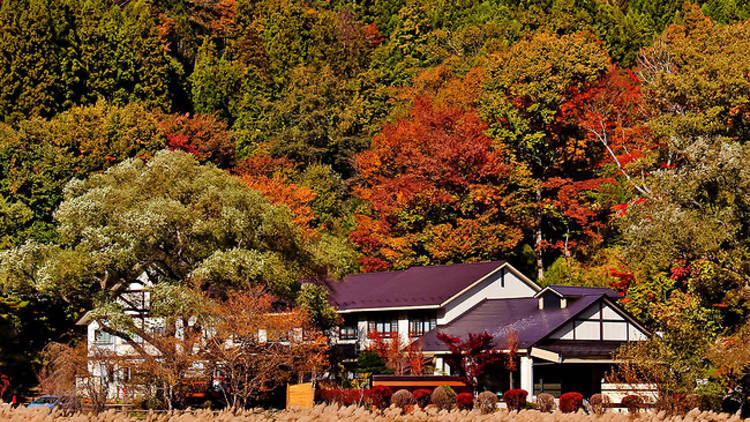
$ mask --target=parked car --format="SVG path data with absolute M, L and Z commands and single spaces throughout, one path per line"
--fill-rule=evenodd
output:
M 81 405 L 80 401 L 77 397 L 68 395 L 44 395 L 37 398 L 27 405 L 27 408 L 46 408 L 50 410 L 55 409 L 59 409 L 65 412 L 74 413 L 81 410 Z

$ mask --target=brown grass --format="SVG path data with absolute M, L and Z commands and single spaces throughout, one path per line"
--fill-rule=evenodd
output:
M 225 422 L 368 422 L 372 421 L 379 422 L 391 421 L 398 422 L 570 422 L 693 422 L 703 421 L 724 422 L 740 422 L 740 417 L 694 410 L 683 416 L 668 417 L 662 413 L 647 413 L 634 417 L 626 414 L 608 413 L 602 416 L 588 415 L 581 413 L 543 413 L 533 410 L 526 410 L 516 413 L 503 410 L 484 415 L 477 411 L 439 411 L 434 408 L 429 408 L 424 411 L 418 409 L 406 415 L 401 415 L 401 410 L 396 408 L 387 409 L 381 413 L 374 413 L 361 407 L 352 406 L 344 407 L 319 405 L 311 409 L 294 409 L 287 411 L 275 412 L 260 410 L 211 412 L 207 411 L 182 412 L 170 414 L 143 414 L 139 417 L 133 417 L 121 412 L 110 411 L 95 415 L 80 414 L 68 417 L 55 414 L 49 414 L 46 410 L 0 407 L 0 421 L 19 422 L 134 422 L 138 421 L 157 422 L 202 422 L 206 421 Z

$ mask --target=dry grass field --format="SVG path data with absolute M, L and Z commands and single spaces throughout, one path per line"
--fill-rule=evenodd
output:
M 134 416 L 123 413 L 111 411 L 95 415 L 80 414 L 69 416 L 50 414 L 45 410 L 0 408 L 0 421 L 21 422 L 134 422 L 138 421 L 161 422 L 288 422 L 383 422 L 387 421 L 402 422 L 564 422 L 681 422 L 713 421 L 720 422 L 740 421 L 740 417 L 694 410 L 683 416 L 667 416 L 662 413 L 646 413 L 635 415 L 616 413 L 608 413 L 602 416 L 588 415 L 581 413 L 567 414 L 558 412 L 552 413 L 543 413 L 533 410 L 526 410 L 515 414 L 504 410 L 485 415 L 475 411 L 439 411 L 435 409 L 419 410 L 402 416 L 400 409 L 390 408 L 378 414 L 357 406 L 344 407 L 320 405 L 310 409 L 295 409 L 278 412 L 271 412 L 262 410 L 235 412 L 226 411 L 222 412 L 199 411 L 168 414 L 143 414 Z

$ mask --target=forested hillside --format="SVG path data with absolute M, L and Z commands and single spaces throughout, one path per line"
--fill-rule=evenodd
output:
M 334 322 L 322 288 L 300 287 L 297 279 L 326 280 L 357 271 L 380 271 L 426 265 L 505 259 L 543 284 L 612 286 L 624 295 L 620 303 L 660 335 L 656 354 L 681 364 L 663 375 L 676 385 L 693 385 L 696 380 L 736 375 L 749 362 L 750 260 L 750 2 L 739 0 L 680 1 L 676 0 L 263 0 L 0 0 L 0 307 L 0 371 L 24 388 L 34 384 L 33 365 L 45 343 L 80 338 L 74 322 L 90 309 L 103 307 L 126 282 L 148 268 L 170 283 L 222 289 L 257 283 L 311 311 L 322 329 Z M 717 352 L 737 359 L 709 359 Z

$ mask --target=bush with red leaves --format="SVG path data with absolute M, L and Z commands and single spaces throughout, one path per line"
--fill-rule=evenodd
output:
M 641 406 L 644 402 L 643 397 L 636 395 L 626 395 L 622 400 L 621 405 L 627 408 L 630 413 L 636 413 L 640 410 Z
M 571 413 L 576 411 L 581 408 L 583 401 L 583 397 L 580 393 L 576 392 L 568 392 L 560 396 L 559 405 L 560 410 L 564 413 Z
M 526 406 L 526 399 L 528 395 L 528 392 L 522 389 L 512 389 L 504 392 L 503 398 L 509 410 L 520 410 Z
M 469 410 L 473 409 L 474 399 L 473 394 L 466 392 L 456 395 L 456 405 L 459 410 Z
M 366 390 L 366 400 L 370 403 L 375 407 L 379 409 L 383 409 L 387 408 L 390 404 L 392 394 L 392 390 L 386 386 L 374 386 L 373 388 Z
M 431 397 L 432 391 L 429 389 L 418 389 L 413 392 L 413 396 L 416 403 L 419 407 L 424 408 L 430 404 Z
M 347 406 L 354 404 L 360 404 L 367 396 L 368 390 L 352 389 L 347 390 L 335 389 L 320 389 L 315 392 L 315 397 L 316 401 L 331 404 L 335 403 Z

